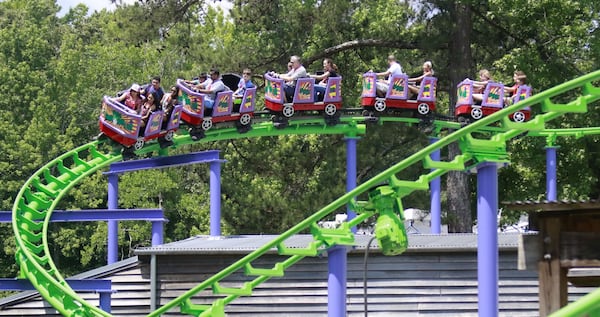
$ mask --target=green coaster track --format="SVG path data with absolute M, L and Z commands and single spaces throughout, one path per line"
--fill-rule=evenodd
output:
M 406 250 L 407 240 L 403 225 L 396 215 L 402 216 L 402 198 L 416 190 L 428 190 L 430 181 L 450 171 L 470 169 L 482 162 L 507 162 L 506 142 L 524 134 L 549 137 L 559 135 L 561 130 L 546 130 L 546 123 L 568 112 L 587 112 L 587 104 L 600 99 L 600 88 L 593 85 L 594 81 L 600 80 L 600 71 L 596 71 L 538 94 L 464 127 L 454 122 L 434 122 L 438 129 L 442 126 L 456 130 L 370 179 L 326 206 L 268 243 L 154 311 L 148 316 L 158 316 L 178 308 L 180 313 L 198 316 L 224 316 L 225 305 L 241 296 L 250 296 L 254 288 L 270 278 L 284 275 L 286 269 L 306 256 L 315 256 L 334 245 L 354 245 L 354 236 L 350 228 L 373 216 L 379 216 L 375 233 L 385 254 L 398 254 Z M 69 316 L 111 316 L 84 300 L 71 289 L 52 261 L 48 244 L 48 227 L 52 212 L 62 197 L 83 178 L 123 158 L 119 154 L 101 152 L 100 142 L 95 141 L 68 152 L 48 163 L 28 179 L 16 197 L 12 212 L 13 228 L 17 245 L 16 260 L 20 267 L 20 276 L 28 279 L 46 301 L 62 314 Z M 292 121 L 287 129 L 277 129 L 267 122 L 256 124 L 247 134 L 239 134 L 234 128 L 209 131 L 201 142 L 243 138 L 295 134 L 341 134 L 352 136 L 364 134 L 366 129 L 362 117 L 343 117 L 337 126 L 325 126 L 322 119 Z M 319 220 L 347 206 L 357 211 L 357 217 L 335 229 L 320 228 L 317 224 Z M 435 162 L 428 157 L 432 153 L 454 142 L 459 142 L 461 153 L 449 161 Z M 286 258 L 271 268 L 256 268 L 252 263 L 274 248 Z M 288 248 L 285 241 L 295 234 L 311 231 L 314 238 L 305 248 Z M 401 180 L 395 174 L 415 164 L 421 164 L 425 169 L 435 169 L 425 173 L 415 180 Z M 528 122 L 516 123 L 509 120 L 507 115 L 528 106 L 533 107 L 538 114 Z M 192 304 L 193 297 L 203 291 L 212 291 L 216 296 L 214 302 L 207 304 Z M 234 272 L 243 272 L 249 279 L 240 285 L 230 285 L 224 280 Z M 564 95 L 567 91 L 578 96 L 568 103 L 556 104 L 550 99 Z M 188 135 L 179 135 L 174 138 L 174 147 L 194 143 Z M 136 153 L 142 154 L 154 151 L 165 154 L 156 143 L 147 145 Z M 401 121 L 411 123 L 416 119 L 381 118 L 382 121 Z M 367 193 L 367 201 L 357 201 L 358 196 Z M 592 299 L 598 302 L 600 293 L 596 292 Z

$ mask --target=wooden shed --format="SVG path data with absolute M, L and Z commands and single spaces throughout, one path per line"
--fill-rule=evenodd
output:
M 394 257 L 382 256 L 374 241 L 368 260 L 368 282 L 367 295 L 369 316 L 477 316 L 477 236 L 473 234 L 447 235 L 410 235 L 408 252 Z M 82 274 L 78 277 L 110 278 L 113 282 L 112 313 L 117 316 L 142 316 L 150 312 L 151 298 L 150 286 L 151 272 L 150 260 L 154 254 L 156 261 L 156 301 L 159 306 L 188 290 L 216 272 L 274 238 L 268 235 L 227 237 L 219 239 L 201 236 L 159 246 L 137 250 L 137 257 Z M 271 279 L 257 288 L 251 297 L 242 297 L 226 307 L 227 316 L 302 316 L 327 316 L 327 257 L 306 258 L 290 268 L 284 277 Z M 517 270 L 517 248 L 519 236 L 515 234 L 499 234 L 500 260 L 499 307 L 501 316 L 538 316 L 538 284 L 536 271 Z M 363 262 L 366 245 L 371 237 L 358 235 L 358 246 L 348 252 L 348 316 L 364 316 Z M 56 315 L 55 311 L 32 291 L 0 299 L 0 316 L 13 316 Z M 584 288 L 569 288 L 570 299 L 574 300 L 591 290 Z M 305 246 L 312 236 L 298 235 L 289 245 Z M 260 261 L 267 267 L 279 258 L 274 249 L 272 253 Z M 213 294 L 204 293 L 194 299 L 194 303 L 208 303 Z M 83 294 L 83 296 L 97 302 L 97 294 Z M 233 283 L 242 278 L 240 274 L 230 277 Z
M 504 204 L 510 209 L 529 212 L 529 224 L 531 229 L 536 230 L 536 234 L 522 236 L 519 251 L 521 269 L 536 269 L 539 277 L 540 311 L 540 316 L 546 316 L 566 305 L 570 300 L 568 289 L 569 285 L 575 285 L 585 287 L 600 287 L 600 281 L 600 229 L 600 201 L 545 201 L 537 202 L 529 201 L 508 203 Z

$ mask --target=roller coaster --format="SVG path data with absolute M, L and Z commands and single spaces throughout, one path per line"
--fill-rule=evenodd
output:
M 600 71 L 596 71 L 552 88 L 494 112 L 467 125 L 448 121 L 433 121 L 435 129 L 450 128 L 454 131 L 390 167 L 337 199 L 283 233 L 278 237 L 150 313 L 150 317 L 178 311 L 182 314 L 197 316 L 224 316 L 226 305 L 241 296 L 251 296 L 254 288 L 270 278 L 284 275 L 287 269 L 305 257 L 316 256 L 333 245 L 354 245 L 354 235 L 350 228 L 373 216 L 378 216 L 376 235 L 385 254 L 394 255 L 403 252 L 407 245 L 407 239 L 402 222 L 402 198 L 415 191 L 428 190 L 430 181 L 450 171 L 468 170 L 483 162 L 503 162 L 508 160 L 507 141 L 524 135 L 553 137 L 564 132 L 559 129 L 547 129 L 547 123 L 567 113 L 584 113 L 589 104 L 600 99 L 600 88 L 594 85 L 600 78 Z M 12 212 L 13 229 L 17 245 L 16 260 L 20 268 L 20 277 L 27 278 L 45 300 L 64 316 L 110 316 L 110 314 L 87 302 L 71 289 L 52 260 L 48 240 L 50 218 L 54 209 L 67 192 L 84 178 L 124 158 L 117 151 L 102 151 L 101 141 L 94 141 L 63 154 L 42 167 L 28 179 L 17 195 Z M 366 133 L 366 117 L 346 115 L 339 118 L 340 124 L 328 125 L 321 119 L 302 119 L 290 121 L 283 127 L 276 127 L 274 122 L 255 123 L 252 129 L 241 135 L 234 127 L 207 130 L 201 140 L 195 141 L 186 132 L 172 136 L 173 146 L 179 147 L 196 142 L 209 142 L 221 140 L 295 134 L 339 134 L 354 136 Z M 600 291 L 596 291 L 558 312 L 555 316 L 577 316 L 587 313 L 600 314 Z M 334 229 L 319 228 L 317 222 L 347 205 L 358 214 L 355 218 Z M 274 248 L 286 259 L 270 268 L 257 268 L 252 263 Z M 445 161 L 432 161 L 430 154 L 447 146 L 458 141 L 461 153 Z M 286 241 L 294 235 L 309 230 L 315 239 L 304 248 L 299 249 L 286 247 Z M 399 172 L 417 163 L 429 170 L 416 179 L 401 179 L 396 176 Z M 227 287 L 221 284 L 228 275 L 241 271 L 251 279 L 240 287 Z M 192 297 L 203 290 L 211 290 L 217 296 L 212 304 L 204 305 L 192 303 Z M 161 148 L 159 143 L 148 143 L 136 150 L 138 156 L 155 151 L 168 156 L 168 148 Z M 528 122 L 512 121 L 509 115 L 530 108 L 532 116 Z M 391 121 L 419 124 L 420 118 L 380 117 L 379 122 Z M 557 97 L 572 100 L 565 103 L 554 103 Z M 366 192 L 368 199 L 364 201 L 356 199 Z M 587 130 L 583 127 L 579 132 L 584 136 Z

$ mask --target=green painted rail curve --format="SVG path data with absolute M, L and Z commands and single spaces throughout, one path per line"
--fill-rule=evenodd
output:
M 394 189 L 398 200 L 416 190 L 427 190 L 429 181 L 452 170 L 466 170 L 484 161 L 503 162 L 507 160 L 506 141 L 529 131 L 546 131 L 545 123 L 567 112 L 587 112 L 587 104 L 600 99 L 600 89 L 591 83 L 600 79 L 600 70 L 552 88 L 504 109 L 460 129 L 419 151 L 362 184 L 304 220 L 270 242 L 151 313 L 149 316 L 158 316 L 176 307 L 180 308 L 181 313 L 199 316 L 224 316 L 224 305 L 241 296 L 251 295 L 253 288 L 272 277 L 283 275 L 286 268 L 307 256 L 315 256 L 325 248 L 337 244 L 353 244 L 353 237 L 350 228 L 374 214 L 359 203 L 355 203 L 355 198 L 385 181 Z M 44 298 L 63 315 L 76 316 L 108 316 L 110 315 L 80 298 L 68 285 L 55 267 L 50 255 L 47 238 L 49 219 L 58 202 L 77 182 L 98 170 L 121 159 L 120 154 L 102 153 L 98 150 L 98 142 L 92 142 L 64 154 L 42 167 L 28 180 L 18 194 L 13 209 L 13 228 L 17 243 L 16 259 L 21 268 L 21 276 L 28 278 Z M 277 129 L 267 122 L 258 124 L 248 133 L 239 135 L 235 129 L 223 129 L 207 132 L 203 142 L 231 139 L 289 134 L 332 134 L 359 135 L 365 133 L 365 126 L 359 123 L 363 118 L 342 118 L 343 124 L 332 127 L 323 126 L 322 120 L 293 121 L 287 129 Z M 349 204 L 359 212 L 357 217 L 340 228 L 327 231 L 317 229 L 316 222 Z M 448 162 L 434 162 L 429 159 L 429 154 L 454 142 L 459 142 L 462 153 Z M 271 268 L 254 268 L 252 262 L 276 247 L 279 253 L 290 257 Z M 305 248 L 295 249 L 286 247 L 285 243 L 291 236 L 310 229 L 316 239 Z M 539 114 L 525 124 L 508 121 L 508 114 L 528 106 L 539 107 Z M 413 164 L 421 164 L 425 168 L 436 168 L 415 180 L 400 180 L 394 175 Z M 221 285 L 226 277 L 241 270 L 248 276 L 257 276 L 240 287 L 228 287 Z M 191 304 L 192 297 L 206 289 L 211 289 L 213 293 L 225 296 L 205 305 Z M 550 99 L 581 87 L 578 98 L 564 104 L 555 104 Z M 479 139 L 471 133 L 488 129 L 491 123 L 502 128 L 487 139 Z M 193 142 L 188 135 L 179 135 L 174 138 L 175 147 Z M 147 144 L 138 154 L 159 150 L 158 144 Z

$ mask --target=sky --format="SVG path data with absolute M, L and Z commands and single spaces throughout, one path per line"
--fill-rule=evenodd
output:
M 112 4 L 110 0 L 57 0 L 58 5 L 61 7 L 61 11 L 59 12 L 59 16 L 62 16 L 68 12 L 69 8 L 73 7 L 80 3 L 84 3 L 90 10 L 92 12 L 105 8 L 111 10 L 115 9 L 117 7 Z M 228 1 L 220 1 L 208 0 L 208 2 L 214 5 L 223 7 L 226 10 L 231 8 L 232 3 Z M 132 3 L 137 0 L 124 0 L 123 3 Z

